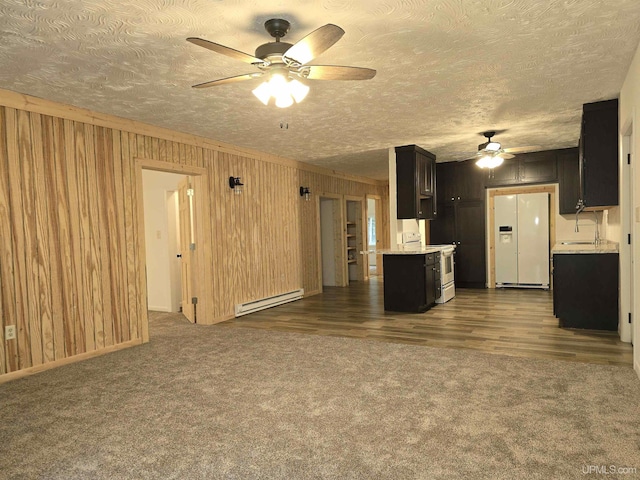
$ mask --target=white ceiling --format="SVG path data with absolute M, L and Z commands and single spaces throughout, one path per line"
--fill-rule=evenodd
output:
M 553 1 L 511 0 L 281 0 L 268 2 L 248 0 L 2 0 L 0 10 L 0 87 L 258 150 L 341 171 L 382 179 L 387 178 L 387 148 L 414 143 L 436 154 L 439 162 L 464 158 L 475 151 L 485 129 L 507 130 L 494 138 L 506 148 L 534 144 L 546 149 L 577 146 L 582 103 L 617 97 L 640 38 L 640 0 L 569 0 Z M 327 22 L 337 24 L 347 31 L 341 40 L 311 63 L 376 68 L 377 77 L 367 81 L 310 81 L 311 91 L 303 103 L 286 109 L 264 106 L 250 93 L 258 80 L 196 90 L 190 85 L 258 70 L 254 67 L 186 42 L 186 37 L 196 36 L 252 54 L 257 46 L 272 40 L 262 25 L 270 17 L 289 19 L 292 28 L 284 40 L 293 43 Z

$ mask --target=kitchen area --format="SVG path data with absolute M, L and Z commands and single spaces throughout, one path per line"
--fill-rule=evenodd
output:
M 561 328 L 607 331 L 617 331 L 622 341 L 631 341 L 631 314 L 621 313 L 619 242 L 620 236 L 619 189 L 618 100 L 584 104 L 582 128 L 577 147 L 520 154 L 500 167 L 489 170 L 478 168 L 473 160 L 457 162 L 436 162 L 435 155 L 416 145 L 397 147 L 389 152 L 390 199 L 392 248 L 375 251 L 383 257 L 385 312 L 423 312 L 454 299 L 456 289 L 532 289 L 551 290 L 553 310 Z

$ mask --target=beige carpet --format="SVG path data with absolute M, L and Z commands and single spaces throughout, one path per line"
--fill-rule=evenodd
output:
M 21 479 L 314 479 L 552 479 L 605 478 L 602 468 L 637 467 L 637 475 L 606 474 L 606 478 L 635 478 L 640 475 L 640 381 L 631 368 L 517 358 L 476 352 L 247 329 L 193 326 L 175 315 L 153 315 L 151 343 L 0 385 L 0 478 Z

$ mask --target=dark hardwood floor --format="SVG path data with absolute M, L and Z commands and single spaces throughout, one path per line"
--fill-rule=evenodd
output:
M 354 283 L 348 287 L 324 287 L 324 293 L 221 323 L 222 328 L 252 328 L 323 335 L 360 338 L 375 341 L 395 342 L 446 348 L 467 348 L 497 354 L 627 366 L 632 366 L 632 345 L 620 341 L 617 333 L 568 329 L 561 329 L 553 314 L 552 295 L 551 291 L 512 289 L 457 289 L 455 298 L 422 314 L 385 312 L 383 306 L 383 284 L 381 276 L 370 281 Z

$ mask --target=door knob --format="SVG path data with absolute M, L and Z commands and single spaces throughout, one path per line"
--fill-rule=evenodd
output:
M 182 255 L 181 254 L 177 254 L 177 258 L 182 258 Z

